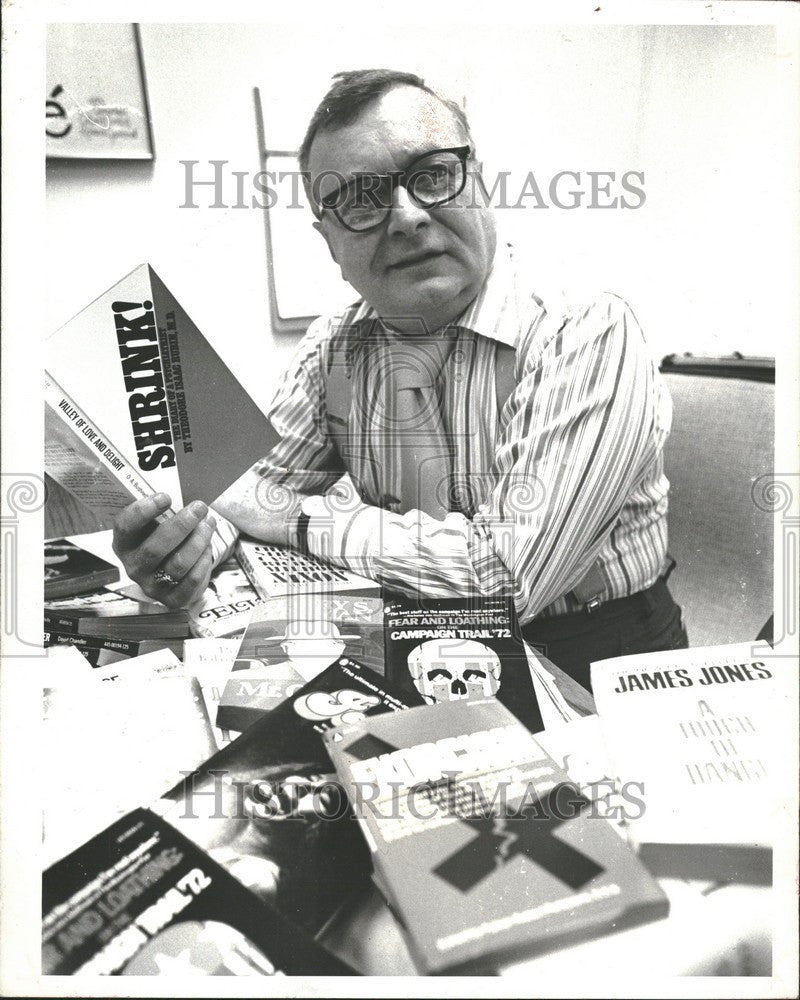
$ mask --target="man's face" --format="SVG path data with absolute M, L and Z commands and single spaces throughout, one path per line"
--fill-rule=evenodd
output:
M 490 269 L 496 241 L 494 220 L 489 207 L 473 204 L 471 179 L 457 199 L 430 210 L 416 206 L 403 186 L 395 187 L 392 211 L 378 229 L 364 233 L 349 232 L 327 209 L 315 226 L 322 234 L 343 275 L 374 309 L 400 330 L 418 331 L 417 317 L 421 317 L 431 332 L 457 317 L 477 295 Z M 359 173 L 385 174 L 405 169 L 415 158 L 438 149 L 464 146 L 468 141 L 460 124 L 440 101 L 418 88 L 404 86 L 393 89 L 369 106 L 354 123 L 334 131 L 319 133 L 312 144 L 309 161 L 312 184 L 319 178 L 319 196 L 323 198 Z

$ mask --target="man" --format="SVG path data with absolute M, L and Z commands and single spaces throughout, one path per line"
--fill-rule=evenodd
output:
M 630 308 L 611 294 L 568 309 L 546 307 L 498 240 L 492 211 L 475 193 L 484 190 L 466 118 L 460 108 L 440 98 L 413 75 L 376 70 L 340 74 L 312 118 L 300 154 L 318 230 L 343 275 L 363 298 L 342 316 L 323 318 L 312 324 L 278 390 L 270 415 L 282 442 L 214 504 L 218 522 L 198 503 L 157 527 L 152 518 L 168 506 L 168 497 L 139 501 L 122 513 L 115 528 L 115 548 L 129 573 L 147 592 L 174 607 L 199 594 L 233 534 L 229 524 L 265 541 L 299 546 L 399 591 L 433 597 L 513 594 L 525 637 L 587 687 L 590 661 L 617 654 L 686 645 L 681 616 L 665 585 L 667 490 L 661 455 L 671 420 L 671 403 Z

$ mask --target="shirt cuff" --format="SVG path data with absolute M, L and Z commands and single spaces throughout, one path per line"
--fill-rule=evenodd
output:
M 382 518 L 383 511 L 379 508 L 352 501 L 346 502 L 334 493 L 323 496 L 309 496 L 302 501 L 301 510 L 308 517 L 307 536 L 308 551 L 314 556 L 363 576 L 372 577 L 371 571 L 375 554 L 380 543 Z

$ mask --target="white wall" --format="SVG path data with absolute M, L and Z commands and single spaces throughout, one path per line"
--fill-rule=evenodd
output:
M 346 25 L 340 31 L 259 24 L 143 24 L 141 30 L 156 149 L 155 164 L 51 162 L 47 171 L 47 320 L 51 330 L 144 259 L 152 264 L 260 404 L 266 405 L 291 341 L 270 336 L 263 218 L 260 209 L 212 209 L 198 192 L 199 209 L 184 209 L 184 160 L 226 159 L 231 170 L 259 171 L 252 87 L 261 86 L 270 146 L 295 148 L 332 71 L 379 64 L 414 70 L 455 95 L 464 95 L 489 178 L 502 169 L 510 171 L 509 192 L 519 187 L 529 170 L 545 190 L 552 175 L 561 170 L 587 170 L 644 170 L 646 202 L 639 210 L 500 210 L 500 226 L 517 244 L 544 288 L 561 284 L 611 288 L 632 302 L 658 355 L 674 350 L 773 354 L 781 334 L 773 249 L 784 236 L 773 168 L 780 155 L 776 121 L 774 34 L 770 27 L 605 26 L 460 28 L 448 45 L 438 31 Z

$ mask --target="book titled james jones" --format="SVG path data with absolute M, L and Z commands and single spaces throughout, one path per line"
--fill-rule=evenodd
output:
M 606 820 L 592 814 L 590 803 L 544 751 L 533 735 L 497 699 L 445 702 L 337 727 L 324 734 L 325 742 L 371 848 L 376 878 L 406 931 L 413 956 L 423 973 L 493 968 L 500 958 L 537 954 L 627 925 L 666 916 L 669 902 L 659 886 Z
M 326 975 L 353 975 L 353 971 L 313 942 L 312 938 L 256 897 L 197 846 L 152 811 L 140 808 L 126 815 L 44 872 L 42 884 L 42 974 L 47 975 L 217 976 Z
M 512 600 L 503 598 L 477 599 L 429 600 L 423 603 L 387 595 L 384 604 L 386 675 L 404 690 L 417 690 L 428 705 L 445 700 L 496 698 L 533 732 L 543 731 L 544 726 L 527 656 L 521 637 Z
M 780 798 L 787 786 L 776 777 L 776 741 L 780 741 L 782 709 L 791 702 L 791 663 L 773 656 L 768 644 L 745 643 L 652 653 L 608 659 L 592 664 L 592 687 L 609 756 L 621 780 L 641 784 L 644 812 L 629 823 L 646 865 L 658 875 L 766 883 L 771 882 L 773 836 L 780 821 Z

